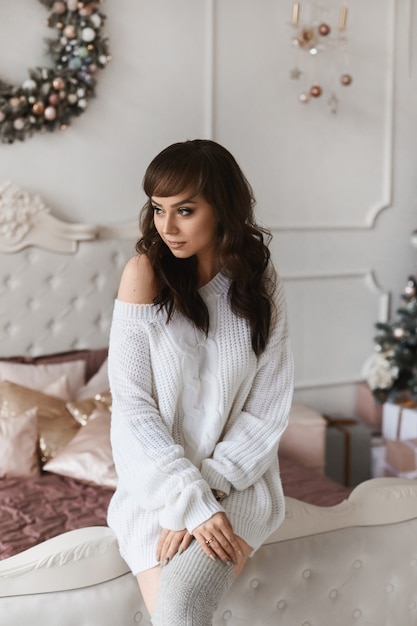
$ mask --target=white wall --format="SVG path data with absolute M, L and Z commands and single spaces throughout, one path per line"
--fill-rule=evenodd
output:
M 416 255 L 408 240 L 416 226 L 417 50 L 412 34 L 417 29 L 417 8 L 413 11 L 414 0 L 368 0 L 352 3 L 349 15 L 350 70 L 355 80 L 349 88 L 338 88 L 340 103 L 338 114 L 331 114 L 327 103 L 333 70 L 324 56 L 317 76 L 326 89 L 321 98 L 304 106 L 297 98 L 304 81 L 289 80 L 289 71 L 297 61 L 291 42 L 291 0 L 109 0 L 103 6 L 113 60 L 107 69 L 99 73 L 97 97 L 67 131 L 35 136 L 22 143 L 0 146 L 0 181 L 11 179 L 23 187 L 41 195 L 58 216 L 68 220 L 105 223 L 135 219 L 142 202 L 141 181 L 146 165 L 159 150 L 174 141 L 198 137 L 211 137 L 228 147 L 235 155 L 253 185 L 258 201 L 258 218 L 273 230 L 273 258 L 285 278 L 296 365 L 296 399 L 309 402 L 324 411 L 350 415 L 354 410 L 354 384 L 360 377 L 360 368 L 373 347 L 374 322 L 386 314 L 390 293 L 394 310 L 409 273 L 415 270 Z M 26 68 L 47 63 L 42 55 L 46 12 L 42 5 L 32 0 L 0 4 L 2 77 L 17 83 L 26 77 Z M 337 14 L 341 3 L 329 0 L 329 21 Z

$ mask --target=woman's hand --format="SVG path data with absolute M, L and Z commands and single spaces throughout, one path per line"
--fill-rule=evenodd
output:
M 218 558 L 227 563 L 231 563 L 235 565 L 238 563 L 238 558 L 244 556 L 240 545 L 229 520 L 225 513 L 219 512 L 214 515 L 208 520 L 193 530 L 193 534 L 205 553 L 212 559 Z
M 177 552 L 180 553 L 184 551 L 190 544 L 193 539 L 193 536 L 186 529 L 178 531 L 163 529 L 160 536 L 157 546 L 157 558 L 162 566 L 166 565 L 173 557 Z

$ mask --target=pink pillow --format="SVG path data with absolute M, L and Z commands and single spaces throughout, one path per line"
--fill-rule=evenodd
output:
M 64 375 L 55 381 L 49 384 L 41 389 L 42 393 L 67 401 L 71 400 L 71 394 L 68 385 L 68 381 L 67 376 Z
M 0 361 L 0 381 L 9 381 L 32 389 L 41 390 L 48 385 L 54 382 L 62 376 L 66 376 L 71 397 L 74 397 L 78 389 L 84 385 L 85 379 L 85 361 L 81 360 L 54 364 L 26 364 L 4 361 Z
M 13 417 L 0 417 L 0 478 L 11 477 L 19 477 L 36 476 L 40 474 L 39 458 L 38 451 L 38 428 L 37 409 L 33 408 Z
M 45 463 L 69 442 L 81 426 L 73 418 L 66 408 L 64 400 L 8 381 L 0 381 L 0 416 L 9 419 L 13 419 L 32 408 L 36 407 L 38 416 L 38 436 L 41 453 L 41 463 Z
M 93 397 L 97 394 L 109 389 L 108 368 L 108 363 L 107 358 L 101 366 L 94 376 L 88 381 L 86 385 L 78 389 L 76 393 L 75 398 L 77 401 L 87 399 Z
M 52 459 L 45 464 L 43 468 L 46 471 L 96 483 L 100 485 L 116 488 L 117 478 L 114 465 L 110 441 L 110 413 L 103 409 L 97 409 L 91 416 L 85 426 L 81 427 L 77 433 L 65 447 Z

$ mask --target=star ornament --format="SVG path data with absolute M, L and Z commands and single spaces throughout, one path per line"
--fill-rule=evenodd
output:
M 294 80 L 298 80 L 300 77 L 302 73 L 300 69 L 297 66 L 290 71 L 290 78 Z

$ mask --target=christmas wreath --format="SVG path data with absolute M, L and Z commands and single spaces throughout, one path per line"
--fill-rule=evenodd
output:
M 29 77 L 17 86 L 8 84 L 0 79 L 0 139 L 2 143 L 12 143 L 16 140 L 23 140 L 39 131 L 65 130 L 71 122 L 72 118 L 84 112 L 88 104 L 89 99 L 95 95 L 96 75 L 97 71 L 105 67 L 110 59 L 107 42 L 101 31 L 106 18 L 98 8 L 103 0 L 96 1 L 60 0 L 39 0 L 51 12 L 46 22 L 48 27 L 55 29 L 57 36 L 46 40 L 49 55 L 52 60 L 53 67 L 38 67 L 29 70 Z

